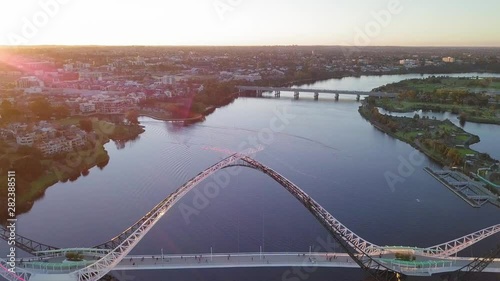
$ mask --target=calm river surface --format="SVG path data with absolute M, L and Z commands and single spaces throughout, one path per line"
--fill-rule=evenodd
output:
M 386 172 L 397 173 L 402 158 L 409 159 L 413 148 L 378 131 L 362 118 L 357 111 L 359 104 L 352 98 L 341 96 L 339 103 L 320 95 L 320 101 L 313 101 L 311 96 L 303 95 L 299 101 L 292 101 L 291 94 L 282 94 L 282 98 L 240 98 L 230 105 L 216 110 L 201 123 L 186 127 L 145 118 L 140 120 L 147 130 L 139 139 L 120 149 L 113 142 L 106 145 L 111 160 L 105 169 L 93 168 L 89 175 L 71 183 L 59 183 L 48 189 L 44 197 L 36 203 L 30 212 L 19 217 L 17 233 L 45 243 L 61 247 L 89 247 L 107 241 L 135 222 L 160 201 L 193 176 L 227 156 L 215 148 L 237 150 L 242 142 L 257 136 L 262 129 L 268 128 L 275 110 L 285 111 L 295 116 L 282 132 L 274 134 L 274 140 L 256 155 L 256 159 L 278 171 L 303 189 L 338 219 L 359 235 L 379 245 L 429 246 L 448 241 L 500 222 L 500 209 L 487 205 L 480 209 L 472 208 L 423 171 L 423 167 L 435 165 L 426 159 L 411 175 L 391 189 L 384 176 Z M 185 219 L 177 206 L 167 214 L 131 253 L 141 255 L 167 253 L 208 253 L 213 246 L 214 252 L 258 252 L 261 244 L 265 251 L 308 251 L 310 245 L 317 245 L 317 238 L 326 239 L 327 233 L 308 211 L 272 179 L 253 170 L 245 169 L 239 176 L 231 178 L 229 185 L 199 214 Z M 284 269 L 232 269 L 220 270 L 128 272 L 136 281 L 175 280 L 281 280 Z M 359 90 L 369 90 L 388 83 L 422 76 L 418 75 L 392 75 L 328 80 L 301 87 Z M 500 131 L 498 126 L 467 123 L 465 130 L 480 136 L 483 141 L 474 148 L 500 159 Z M 358 281 L 362 276 L 359 270 L 323 269 L 312 274 L 308 280 L 325 280 Z M 493 247 L 500 238 L 496 235 L 465 251 L 462 255 L 480 254 Z M 193 206 L 194 192 L 183 198 L 181 203 Z M 2 242 L 0 249 L 6 249 L 6 244 Z

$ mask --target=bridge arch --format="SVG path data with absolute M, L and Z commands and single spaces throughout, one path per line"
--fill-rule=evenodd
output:
M 167 212 L 186 194 L 205 179 L 220 170 L 235 166 L 243 166 L 263 172 L 275 180 L 297 199 L 327 228 L 334 238 L 358 264 L 362 268 L 371 274 L 378 280 L 379 275 L 383 275 L 384 280 L 389 280 L 398 274 L 396 270 L 371 257 L 384 251 L 384 247 L 380 247 L 363 239 L 350 230 L 340 222 L 297 186 L 276 171 L 247 156 L 234 154 L 203 171 L 180 187 L 173 193 L 158 204 L 142 218 L 133 225 L 109 241 L 96 247 L 111 250 L 105 256 L 93 264 L 71 274 L 73 280 L 98 280 L 114 268 L 141 240 L 163 216 Z M 500 232 L 500 224 L 450 242 L 425 249 L 417 249 L 430 256 L 443 255 L 448 255 L 457 249 L 461 250 L 468 246 L 496 233 Z
M 334 238 L 357 263 L 362 268 L 379 281 L 381 276 L 385 280 L 389 280 L 402 274 L 388 267 L 370 256 L 375 252 L 381 251 L 379 247 L 362 239 L 342 224 L 297 186 L 280 174 L 250 157 L 238 154 L 234 154 L 210 167 L 187 182 L 156 206 L 135 224 L 105 244 L 100 245 L 100 247 L 115 247 L 108 254 L 93 264 L 71 274 L 75 280 L 83 281 L 98 280 L 114 268 L 142 239 L 163 216 L 186 194 L 204 180 L 219 170 L 233 166 L 244 166 L 258 170 L 268 175 L 279 183 L 297 199 L 324 225 Z

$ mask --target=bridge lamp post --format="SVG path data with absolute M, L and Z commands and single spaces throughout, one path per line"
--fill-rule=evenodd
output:
M 260 258 L 262 261 L 262 246 L 260 246 Z
M 211 255 L 211 263 L 213 260 L 213 247 L 210 247 Z
M 163 248 L 161 249 L 162 263 L 164 261 L 164 257 Z

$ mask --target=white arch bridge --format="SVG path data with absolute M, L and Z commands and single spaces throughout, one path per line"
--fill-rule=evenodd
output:
M 193 268 L 263 267 L 309 266 L 326 267 L 360 267 L 377 280 L 397 280 L 405 276 L 429 276 L 436 273 L 466 271 L 500 272 L 500 259 L 495 259 L 500 250 L 494 252 L 486 258 L 458 258 L 452 256 L 462 250 L 484 239 L 500 232 L 500 224 L 484 229 L 449 242 L 427 248 L 379 246 L 362 238 L 345 226 L 296 185 L 274 170 L 247 156 L 239 154 L 233 154 L 195 176 L 162 201 L 133 225 L 109 241 L 90 249 L 62 249 L 42 244 L 18 235 L 16 241 L 21 249 L 35 255 L 35 258 L 26 260 L 19 259 L 15 261 L 16 269 L 15 273 L 7 271 L 13 265 L 0 258 L 0 276 L 12 281 L 82 281 L 99 280 L 113 270 L 170 269 Z M 204 180 L 219 170 L 235 166 L 243 166 L 258 170 L 270 176 L 288 191 L 321 222 L 346 253 L 270 253 L 206 254 L 179 256 L 172 255 L 135 257 L 128 255 L 162 217 L 186 194 Z M 85 259 L 81 262 L 66 262 L 65 255 L 70 252 L 80 253 Z M 405 253 L 416 257 L 415 261 L 404 261 L 395 258 L 396 253 Z M 9 235 L 5 229 L 0 235 L 4 240 Z

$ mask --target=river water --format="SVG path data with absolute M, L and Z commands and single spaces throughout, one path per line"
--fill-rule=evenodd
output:
M 409 145 L 394 139 L 377 130 L 357 113 L 359 102 L 342 95 L 339 102 L 321 95 L 319 102 L 304 94 L 299 101 L 292 100 L 292 94 L 282 93 L 281 98 L 239 98 L 232 104 L 218 109 L 201 123 L 185 127 L 177 124 L 141 118 L 146 131 L 138 140 L 122 146 L 111 143 L 106 145 L 111 160 L 104 169 L 92 168 L 89 175 L 74 182 L 59 183 L 49 188 L 43 198 L 36 202 L 31 211 L 18 217 L 18 233 L 44 243 L 61 247 L 90 247 L 108 240 L 135 222 L 160 201 L 193 176 L 227 156 L 223 149 L 237 151 L 245 141 L 259 136 L 276 116 L 276 111 L 295 116 L 264 144 L 264 149 L 254 157 L 293 181 L 354 232 L 377 245 L 402 245 L 426 247 L 448 241 L 500 222 L 500 209 L 487 205 L 479 209 L 472 208 L 423 171 L 423 167 L 435 165 Z M 245 169 L 237 176 L 231 177 L 229 184 L 198 213 L 187 218 L 178 207 L 173 208 L 148 234 L 131 253 L 139 255 L 166 253 L 209 253 L 211 246 L 214 252 L 258 252 L 261 245 L 265 251 L 308 251 L 310 246 L 318 246 L 318 239 L 326 239 L 328 234 L 307 210 L 271 178 L 254 170 Z M 286 269 L 249 269 L 128 272 L 136 281 L 163 280 L 281 280 Z M 417 75 L 391 75 L 327 80 L 302 87 L 356 90 L 370 90 L 383 84 L 421 76 Z M 498 127 L 468 123 L 465 130 L 479 135 L 483 141 L 474 148 L 500 159 Z M 362 280 L 360 270 L 322 269 L 310 275 L 307 280 Z M 400 174 L 405 181 L 392 186 L 386 179 L 386 173 L 399 174 L 398 167 L 412 156 L 422 160 L 411 167 L 410 173 Z M 460 254 L 478 255 L 492 248 L 498 241 L 498 235 L 481 242 Z M 193 192 L 182 199 L 181 204 L 192 207 L 197 194 Z M 214 179 L 208 179 L 199 186 L 201 191 Z M 7 246 L 2 241 L 2 252 Z

